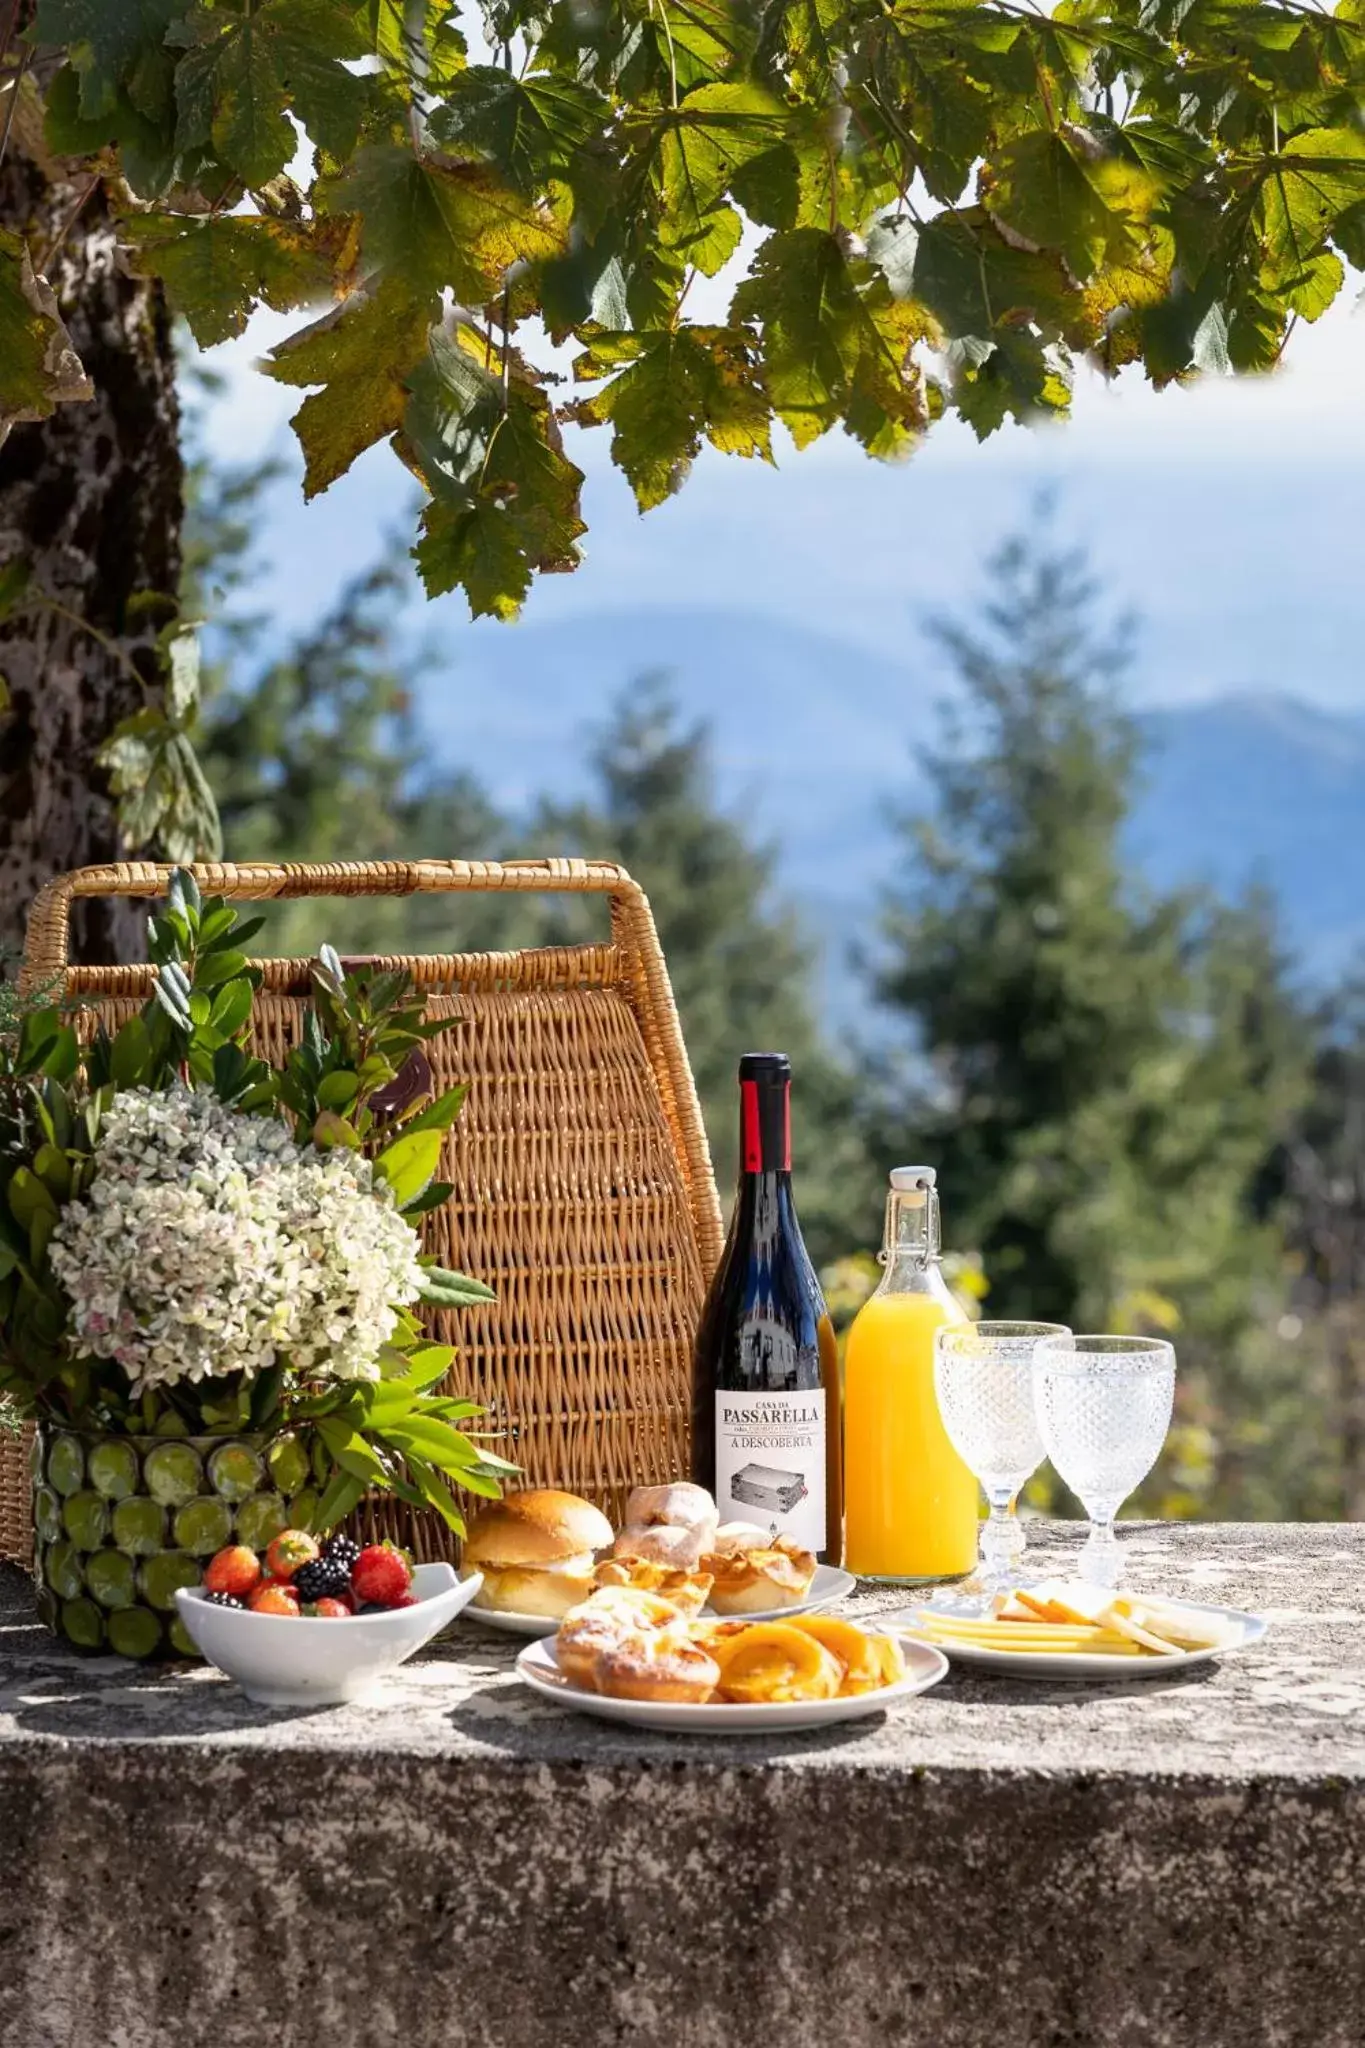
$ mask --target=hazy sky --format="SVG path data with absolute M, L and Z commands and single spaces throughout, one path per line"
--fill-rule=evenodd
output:
M 1287 692 L 1339 710 L 1365 708 L 1365 313 L 1351 293 L 1314 327 L 1300 327 L 1278 375 L 1153 392 L 1130 370 L 1113 387 L 1083 371 L 1071 424 L 1044 429 L 1008 427 L 982 446 L 954 420 L 938 424 L 909 463 L 879 466 L 834 434 L 799 456 L 788 447 L 776 469 L 705 452 L 679 497 L 642 518 L 609 458 L 606 433 L 572 433 L 569 451 L 586 471 L 587 559 L 578 574 L 545 579 L 534 588 L 525 615 L 531 623 L 679 602 L 805 623 L 888 654 L 911 655 L 923 613 L 971 598 L 985 553 L 1048 482 L 1058 486 L 1064 528 L 1087 538 L 1116 598 L 1141 612 L 1145 628 L 1133 695 L 1148 702 L 1182 702 L 1244 690 Z M 286 626 L 314 617 L 371 557 L 386 526 L 404 526 L 412 482 L 385 448 L 372 451 L 310 508 L 292 480 L 273 495 L 256 598 Z M 286 422 L 300 395 L 253 374 L 250 361 L 296 321 L 265 315 L 242 341 L 213 352 L 230 381 L 207 421 L 211 448 L 231 459 L 279 448 L 298 470 Z M 451 669 L 425 685 L 430 708 L 469 710 L 484 635 L 518 631 L 486 622 L 472 627 L 457 596 L 421 609 Z

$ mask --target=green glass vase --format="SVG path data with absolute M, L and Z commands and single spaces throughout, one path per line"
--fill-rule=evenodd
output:
M 36 1431 L 33 1454 L 35 1575 L 40 1615 L 46 1626 L 80 1650 L 137 1658 L 198 1655 L 178 1617 L 175 1590 L 199 1583 L 208 1560 L 225 1545 L 241 1542 L 259 1553 L 282 1528 L 306 1523 L 316 1503 L 316 1445 L 302 1432 L 274 1437 L 135 1436 L 77 1432 L 44 1425 Z

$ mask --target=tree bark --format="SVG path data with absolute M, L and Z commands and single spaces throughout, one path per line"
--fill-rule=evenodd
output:
M 173 613 L 179 577 L 183 482 L 170 321 L 160 287 L 125 274 L 103 186 L 45 156 L 39 135 L 15 136 L 0 172 L 0 224 L 27 236 L 35 267 L 44 268 L 96 396 L 86 403 L 64 403 L 43 423 L 16 426 L 0 449 L 0 566 L 21 559 L 30 571 L 29 595 L 0 625 L 0 669 L 9 697 L 0 696 L 0 950 L 21 948 L 27 908 L 39 886 L 60 870 L 123 856 L 115 809 L 96 755 L 119 721 L 160 696 L 156 633 Z M 143 926 L 141 907 L 125 902 L 87 901 L 73 929 L 73 958 L 88 960 L 137 958 Z

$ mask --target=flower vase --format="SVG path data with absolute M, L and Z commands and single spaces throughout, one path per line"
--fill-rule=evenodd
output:
M 40 1616 L 46 1626 L 80 1650 L 137 1658 L 199 1655 L 177 1616 L 176 1590 L 200 1582 L 209 1557 L 233 1542 L 261 1551 L 280 1529 L 307 1522 L 317 1498 L 315 1487 L 327 1464 L 320 1442 L 299 1433 L 280 1436 L 145 1436 L 82 1432 L 43 1425 L 36 1431 L 33 1452 L 35 1575 Z

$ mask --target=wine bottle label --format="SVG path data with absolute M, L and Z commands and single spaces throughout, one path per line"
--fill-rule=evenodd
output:
M 741 1521 L 786 1536 L 814 1554 L 826 1548 L 826 1395 L 823 1390 L 769 1393 L 718 1391 L 715 1396 L 715 1492 L 720 1522 Z

